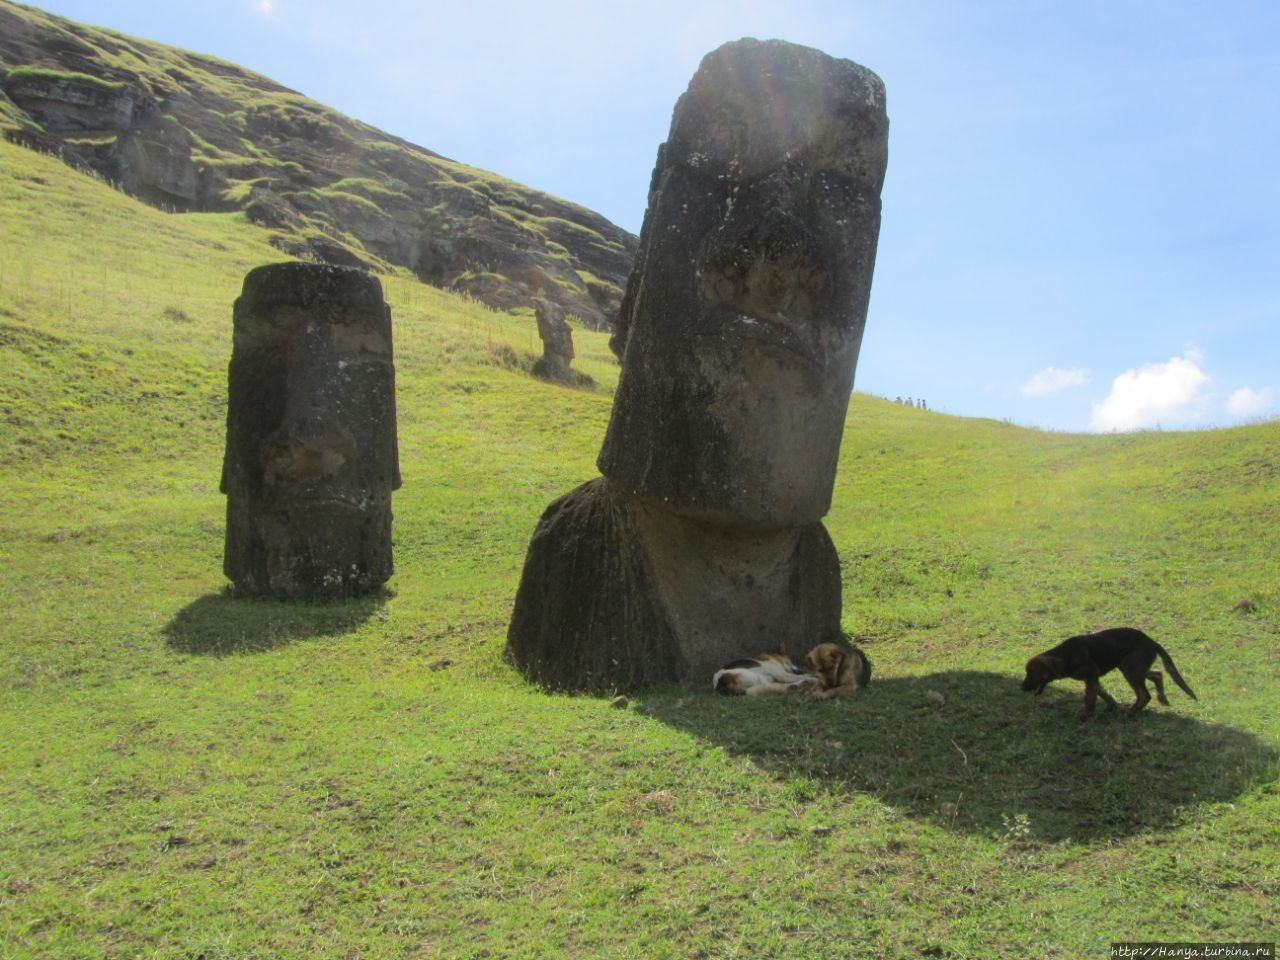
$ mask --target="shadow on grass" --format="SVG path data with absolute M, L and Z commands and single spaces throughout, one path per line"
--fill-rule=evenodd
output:
M 183 653 L 217 656 L 258 653 L 278 648 L 302 639 L 342 634 L 358 627 L 380 611 L 391 594 L 383 591 L 365 596 L 341 600 L 310 602 L 235 597 L 229 592 L 207 595 L 196 600 L 178 612 L 163 630 L 170 648 Z
M 1016 841 L 1100 840 L 1175 826 L 1193 806 L 1235 800 L 1250 788 L 1276 778 L 1280 754 L 1248 732 L 1196 720 L 1194 703 L 1173 689 L 1171 709 L 1152 704 L 1137 718 L 1103 712 L 1081 723 L 1082 685 L 1051 689 L 1038 698 L 1020 691 L 1017 677 L 966 670 L 918 677 L 878 679 L 853 698 L 819 701 L 798 694 L 760 698 L 660 695 L 641 703 L 642 712 L 752 760 L 774 776 L 808 779 L 833 787 L 876 795 L 889 805 L 954 831 L 1000 836 Z M 1113 683 L 1109 684 L 1123 705 L 1132 698 Z

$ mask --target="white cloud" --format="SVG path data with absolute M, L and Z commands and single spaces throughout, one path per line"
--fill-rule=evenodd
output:
M 264 16 L 268 17 L 273 16 L 276 11 L 276 4 L 275 0 L 256 0 L 255 7 L 257 11 Z
M 1270 387 L 1257 390 L 1247 387 L 1243 387 L 1232 392 L 1227 401 L 1226 406 L 1228 412 L 1233 416 L 1239 418 L 1260 416 L 1268 411 L 1272 407 L 1273 393 Z
M 1101 402 L 1093 406 L 1092 426 L 1098 431 L 1122 431 L 1182 424 L 1199 420 L 1203 415 L 1207 400 L 1202 392 L 1211 379 L 1199 366 L 1204 357 L 1198 350 L 1190 349 L 1183 356 L 1171 358 L 1168 362 L 1147 364 L 1139 369 L 1132 369 L 1116 377 L 1113 381 L 1110 394 Z
M 1061 369 L 1054 367 L 1049 367 L 1033 375 L 1022 387 L 1021 391 L 1024 396 L 1033 397 L 1045 395 L 1088 383 L 1089 371 L 1085 369 Z

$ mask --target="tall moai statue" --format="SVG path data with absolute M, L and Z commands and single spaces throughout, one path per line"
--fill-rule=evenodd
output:
M 841 586 L 838 555 L 821 521 L 830 506 L 839 449 L 867 312 L 880 220 L 880 193 L 886 168 L 888 124 L 882 80 L 857 64 L 785 42 L 740 40 L 707 54 L 675 109 L 669 139 L 659 149 L 637 255 L 611 345 L 623 368 L 598 466 L 603 474 L 550 504 L 539 522 L 529 547 L 508 633 L 506 657 L 535 681 L 552 688 L 603 690 L 668 680 L 707 680 L 720 665 L 743 655 L 776 650 L 797 657 L 840 632 Z
M 391 493 L 400 486 L 390 311 L 377 278 L 356 269 L 293 262 L 261 266 L 248 273 L 234 309 L 234 341 L 230 364 L 226 446 L 221 487 L 227 498 L 224 571 L 238 593 L 287 599 L 314 599 L 350 596 L 378 589 L 393 574 Z
M 543 356 L 534 363 L 532 371 L 537 377 L 556 382 L 570 384 L 575 383 L 575 376 L 570 365 L 575 356 L 571 328 L 560 306 L 550 301 L 543 300 L 538 302 L 535 313 L 538 332 L 544 348 Z

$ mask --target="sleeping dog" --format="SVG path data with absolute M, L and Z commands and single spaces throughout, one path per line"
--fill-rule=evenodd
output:
M 1150 669 L 1158 655 L 1172 679 L 1193 699 L 1198 699 L 1179 673 L 1172 659 L 1160 644 L 1141 631 L 1133 628 L 1114 628 L 1095 633 L 1074 636 L 1055 647 L 1032 658 L 1027 664 L 1022 690 L 1041 694 L 1049 682 L 1063 678 L 1082 680 L 1085 684 L 1085 718 L 1093 714 L 1098 696 L 1103 699 L 1109 711 L 1116 710 L 1116 701 L 1100 684 L 1099 677 L 1118 667 L 1136 694 L 1136 699 L 1129 712 L 1135 714 L 1144 708 L 1151 698 L 1146 685 L 1148 679 L 1154 683 L 1158 702 L 1168 706 L 1161 673 Z
M 812 695 L 818 699 L 828 699 L 843 693 L 854 693 L 867 685 L 871 677 L 871 662 L 859 648 L 833 643 L 825 643 L 816 647 L 807 654 L 807 661 L 817 675 L 817 686 Z
M 770 653 L 733 661 L 715 673 L 713 680 L 713 689 L 718 693 L 728 695 L 757 695 L 767 693 L 779 693 L 810 686 L 818 683 L 818 678 L 801 670 L 786 655 L 779 653 Z

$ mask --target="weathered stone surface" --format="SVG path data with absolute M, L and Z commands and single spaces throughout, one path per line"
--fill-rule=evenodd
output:
M 136 99 L 123 83 L 107 83 L 87 75 L 65 75 L 18 72 L 5 81 L 5 91 L 10 98 L 48 131 L 72 133 L 127 130 L 133 121 Z
M 709 679 L 716 668 L 742 654 L 782 649 L 802 663 L 803 654 L 820 640 L 840 637 L 840 573 L 838 555 L 820 522 L 771 532 L 699 525 L 622 490 L 605 478 L 597 478 L 550 504 L 539 522 L 531 541 L 508 634 L 507 658 L 538 683 L 552 689 L 608 691 L 673 680 Z
M 400 486 L 390 314 L 377 279 L 360 271 L 323 265 L 288 263 L 259 267 L 248 274 L 234 311 L 234 344 L 229 370 L 229 401 L 222 491 L 228 496 L 224 571 L 239 592 L 287 599 L 340 597 L 378 589 L 393 573 L 391 493 Z
M 775 41 L 742 40 L 708 54 L 676 108 L 669 140 L 659 149 L 640 246 L 612 346 L 623 362 L 620 383 L 599 463 L 603 476 L 551 504 L 537 527 L 527 557 L 508 635 L 507 657 L 547 687 L 603 690 L 658 681 L 708 678 L 723 662 L 761 651 L 782 651 L 799 660 L 815 644 L 840 638 L 839 558 L 820 520 L 829 508 L 840 442 L 866 315 L 880 219 L 880 192 L 888 153 L 883 84 L 869 70 L 811 49 Z
M 722 522 L 772 527 L 818 520 L 829 508 L 838 452 L 867 310 L 880 218 L 880 194 L 888 151 L 883 83 L 864 67 L 789 43 L 743 40 L 709 54 L 676 107 L 669 139 L 659 152 L 638 254 L 612 344 L 624 364 L 613 415 L 599 460 L 600 471 L 622 486 L 687 514 Z

